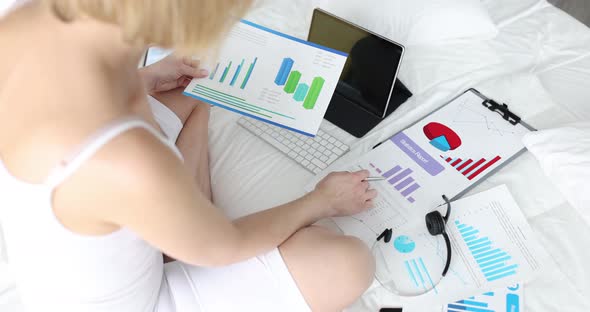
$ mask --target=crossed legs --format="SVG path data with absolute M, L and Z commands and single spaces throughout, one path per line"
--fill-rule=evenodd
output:
M 311 226 L 300 230 L 292 236 L 279 247 L 282 256 L 305 299 L 313 311 L 340 311 L 354 302 L 368 287 L 372 281 L 374 272 L 374 261 L 368 248 L 359 240 L 355 238 L 338 234 L 324 228 L 316 226 Z M 184 126 L 176 143 L 184 157 L 186 167 L 194 176 L 202 192 L 211 199 L 211 190 L 209 164 L 208 134 L 209 106 L 200 102 L 182 95 L 179 91 L 170 91 L 157 96 L 158 100 L 163 103 L 178 115 Z

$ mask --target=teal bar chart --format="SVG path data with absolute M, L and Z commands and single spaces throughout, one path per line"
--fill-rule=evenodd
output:
M 235 69 L 232 67 L 234 63 L 233 61 L 229 61 L 227 66 L 222 67 L 222 63 L 217 63 L 215 67 L 209 76 L 209 80 L 218 79 L 219 84 L 227 84 L 229 80 L 229 86 L 234 87 L 238 86 L 243 90 L 246 88 L 253 74 L 256 64 L 258 60 L 258 57 L 255 57 L 248 67 L 247 72 L 245 69 L 246 59 L 242 59 L 238 66 Z M 219 69 L 223 67 L 223 71 Z
M 302 107 L 307 110 L 312 110 L 314 109 L 326 81 L 323 77 L 314 77 L 312 81 L 311 85 L 304 83 L 300 83 L 303 76 L 303 73 L 297 70 L 293 70 L 296 62 L 291 58 L 284 58 L 278 71 L 274 81 L 277 86 L 283 87 L 283 91 L 288 94 L 293 94 L 293 99 L 297 102 L 303 102 Z
M 509 262 L 512 258 L 507 252 L 499 248 L 494 248 L 493 242 L 487 237 L 480 237 L 480 231 L 471 226 L 464 224 L 457 220 L 456 219 L 455 224 L 463 240 L 467 246 L 471 254 L 474 258 L 478 266 L 485 277 L 490 282 L 495 281 L 516 274 L 517 264 L 511 264 Z

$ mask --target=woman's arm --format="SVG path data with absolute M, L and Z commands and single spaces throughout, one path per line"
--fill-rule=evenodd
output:
M 359 212 L 372 205 L 371 201 L 376 195 L 374 191 L 368 191 L 368 183 L 362 181 L 368 176 L 367 172 L 333 174 L 323 181 L 314 192 L 290 203 L 231 222 L 199 192 L 193 177 L 186 173 L 186 169 L 171 151 L 150 134 L 142 130 L 133 130 L 108 145 L 103 152 L 112 154 L 110 170 L 101 174 L 99 184 L 106 187 L 92 204 L 94 212 L 104 221 L 128 228 L 170 256 L 187 263 L 204 266 L 218 266 L 239 262 L 276 248 L 298 230 L 322 218 Z M 98 183 L 95 176 L 93 182 Z

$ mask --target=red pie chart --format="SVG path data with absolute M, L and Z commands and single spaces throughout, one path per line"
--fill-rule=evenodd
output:
M 423 128 L 425 136 L 430 140 L 430 144 L 443 152 L 446 152 L 450 150 L 454 150 L 460 147 L 462 143 L 461 139 L 457 133 L 448 127 L 440 123 L 432 122 L 428 124 Z

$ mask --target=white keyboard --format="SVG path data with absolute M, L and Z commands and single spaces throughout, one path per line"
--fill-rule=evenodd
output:
M 268 124 L 264 122 L 249 118 L 242 117 L 238 120 L 238 124 L 276 148 L 311 172 L 317 174 L 326 168 L 336 160 L 349 151 L 349 146 L 343 143 L 324 131 L 320 130 L 315 138 L 306 136 Z

